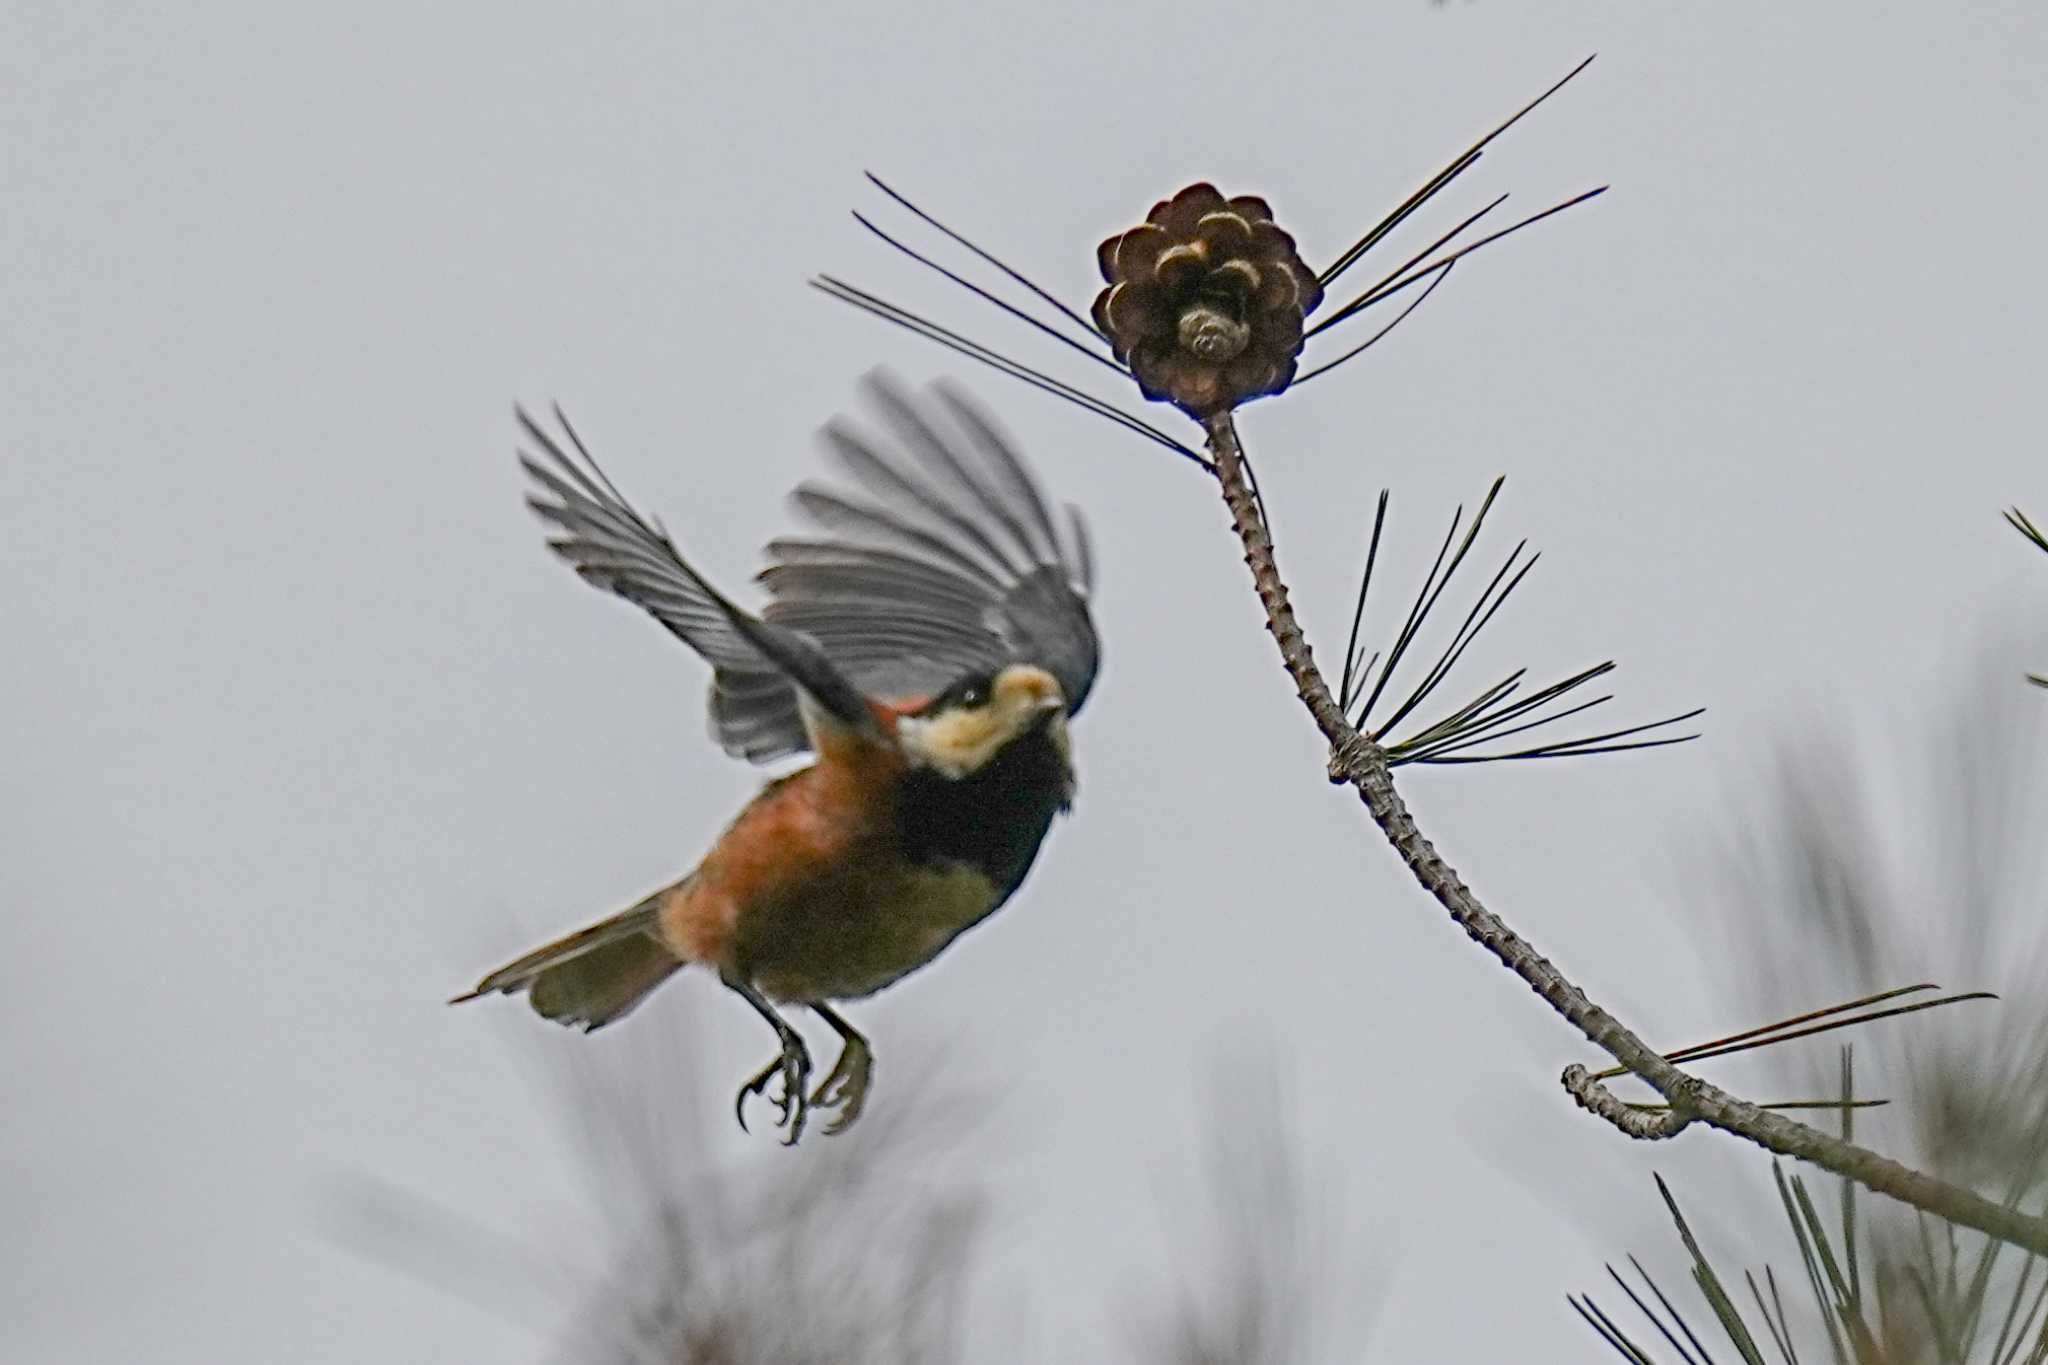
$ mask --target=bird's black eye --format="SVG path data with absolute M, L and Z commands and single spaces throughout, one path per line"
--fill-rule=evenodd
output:
M 986 675 L 968 677 L 955 684 L 949 693 L 948 700 L 951 705 L 967 709 L 979 708 L 989 702 L 993 689 L 993 678 Z

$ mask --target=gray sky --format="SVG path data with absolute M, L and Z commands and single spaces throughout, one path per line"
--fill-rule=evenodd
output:
M 1668 1251 L 1648 1214 L 1652 1166 L 1704 1189 L 1761 1189 L 1762 1160 L 1710 1135 L 1633 1149 L 1573 1111 L 1553 1080 L 1582 1051 L 1548 1011 L 1450 929 L 1320 771 L 1317 742 L 1276 668 L 1210 485 L 1167 455 L 807 292 L 822 268 L 1029 347 L 857 230 L 870 167 L 1085 305 L 1097 242 L 1194 177 L 1268 197 L 1316 263 L 1587 51 L 1601 60 L 1474 171 L 1439 221 L 1506 189 L 1525 210 L 1607 180 L 1614 193 L 1464 268 L 1378 355 L 1243 418 L 1307 616 L 1334 660 L 1373 493 L 1395 487 L 1392 585 L 1406 590 L 1454 503 L 1508 473 L 1498 548 L 1527 533 L 1548 553 L 1468 676 L 1619 658 L 1626 716 L 1709 705 L 1704 744 L 1589 764 L 1419 772 L 1404 785 L 1427 829 L 1484 896 L 1652 1040 L 1677 1042 L 1730 1027 L 1736 943 L 1681 880 L 1786 729 L 1837 714 L 1877 738 L 1919 726 L 1935 681 L 1992 612 L 2043 599 L 2044 569 L 1995 519 L 2014 500 L 2048 512 L 2038 421 L 2043 11 L 2034 6 L 1618 6 L 1416 3 L 1226 7 L 664 6 L 609 18 L 473 6 L 22 8 L 0 35 L 0 405 L 9 493 L 0 503 L 6 967 L 0 1316 L 22 1361 L 537 1360 L 607 1244 L 544 1083 L 550 1054 L 620 1055 L 634 1030 L 692 1029 L 717 1103 L 768 1051 L 759 1023 L 700 978 L 598 1039 L 559 1036 L 511 1005 L 447 1011 L 444 996 L 537 935 L 596 917 L 687 866 L 758 778 L 703 738 L 702 667 L 634 612 L 585 590 L 542 552 L 511 461 L 511 402 L 562 399 L 617 478 L 727 584 L 742 585 L 829 418 L 871 365 L 969 379 L 1097 529 L 1107 671 L 1079 730 L 1082 798 L 1011 909 L 885 998 L 855 1008 L 880 1049 L 879 1106 L 920 1037 L 1003 1100 L 983 1170 L 999 1222 L 975 1327 L 991 1358 L 1029 1318 L 1028 1358 L 1063 1359 L 1172 1277 L 1219 1058 L 1248 1049 L 1280 1058 L 1304 1154 L 1345 1234 L 1332 1271 L 1375 1360 L 1590 1353 L 1561 1299 L 1628 1246 Z M 558 1256 L 566 1297 L 520 1319 L 479 1310 L 337 1243 L 321 1191 L 369 1172 Z M 712 1124 L 719 1160 L 806 1160 Z

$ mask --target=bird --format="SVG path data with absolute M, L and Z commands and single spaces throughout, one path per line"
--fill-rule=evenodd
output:
M 836 418 L 821 433 L 846 483 L 801 482 L 790 499 L 807 532 L 770 539 L 758 580 L 768 599 L 757 613 L 735 604 L 686 560 L 661 524 L 639 513 L 604 472 L 557 404 L 553 431 L 517 407 L 529 506 L 550 529 L 549 547 L 589 583 L 640 607 L 711 665 L 709 731 L 728 755 L 761 764 L 807 754 L 809 761 L 766 782 L 687 873 L 614 914 L 507 962 L 450 1003 L 522 993 L 540 1016 L 589 1032 L 619 1020 L 685 966 L 707 967 L 775 1031 L 776 1055 L 739 1088 L 734 1111 L 745 1130 L 749 1100 L 764 1096 L 791 1146 L 817 1110 L 829 1136 L 858 1120 L 873 1082 L 873 1048 L 836 1005 L 870 996 L 924 966 L 1018 892 L 1056 817 L 1071 809 L 1076 782 L 1069 725 L 1093 688 L 1102 649 L 1091 612 L 1094 560 L 1085 518 L 1070 504 L 1056 518 L 1030 469 L 991 416 L 957 385 L 941 380 L 922 399 L 880 371 L 866 380 L 881 430 Z M 813 1089 L 811 1055 L 788 1010 L 812 1012 L 841 1040 L 835 1065 Z

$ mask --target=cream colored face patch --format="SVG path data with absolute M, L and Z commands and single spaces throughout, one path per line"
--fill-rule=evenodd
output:
M 997 673 L 985 691 L 974 690 L 926 715 L 902 718 L 898 727 L 899 740 L 912 761 L 956 780 L 971 775 L 989 763 L 1011 742 L 1051 712 L 1063 711 L 1066 702 L 1058 681 L 1047 671 L 1030 665 L 1011 665 Z

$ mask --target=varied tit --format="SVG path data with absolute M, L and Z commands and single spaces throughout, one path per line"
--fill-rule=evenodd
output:
M 1057 524 L 1025 464 L 980 409 L 943 384 L 922 404 L 879 378 L 870 382 L 889 432 L 881 443 L 841 422 L 824 432 L 854 488 L 801 484 L 792 501 L 821 534 L 771 540 L 761 578 L 769 599 L 758 616 L 733 604 L 683 559 L 663 529 L 632 508 L 557 409 L 563 444 L 523 411 L 521 464 L 537 486 L 528 505 L 558 533 L 549 545 L 586 580 L 640 606 L 711 664 L 710 729 L 726 752 L 758 763 L 808 751 L 810 763 L 765 785 L 687 875 L 612 916 L 494 970 L 459 1000 L 523 991 L 542 1016 L 590 1031 L 620 1018 L 684 965 L 704 964 L 776 1031 L 779 1055 L 739 1090 L 737 1111 L 775 1084 L 779 1124 L 794 1144 L 812 1107 L 836 1111 L 825 1131 L 838 1132 L 859 1117 L 870 1084 L 872 1050 L 831 1003 L 870 995 L 934 959 L 953 939 L 1004 904 L 1023 882 L 1053 819 L 1075 794 L 1068 722 L 1088 696 L 1100 651 L 1087 602 L 1093 571 L 1084 523 L 1072 507 Z M 844 1040 L 836 1065 L 813 1090 L 806 1044 L 777 1006 L 808 1006 Z

